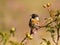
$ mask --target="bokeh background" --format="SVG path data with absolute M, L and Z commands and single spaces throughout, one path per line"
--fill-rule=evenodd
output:
M 45 23 L 44 18 L 49 17 L 49 13 L 48 13 L 47 9 L 43 8 L 42 5 L 44 4 L 51 3 L 51 7 L 49 8 L 54 9 L 60 9 L 60 0 L 0 0 L 0 31 L 7 32 L 11 29 L 9 28 L 16 27 L 16 30 L 15 37 L 11 38 L 12 40 L 16 40 L 20 42 L 21 42 L 21 41 L 25 36 L 26 33 L 30 31 L 29 25 L 28 25 L 30 17 L 32 16 L 29 16 L 33 13 L 38 14 L 40 17 L 40 24 L 43 25 L 44 25 L 44 21 Z M 54 44 L 52 41 L 51 37 L 49 36 L 50 34 L 49 33 L 44 30 L 46 29 L 39 29 L 39 31 L 37 31 L 37 33 L 32 37 L 34 37 L 33 40 L 31 40 L 27 41 L 27 44 L 25 45 L 40 45 L 41 39 L 42 37 L 47 39 L 51 41 L 52 43 L 52 45 Z M 59 42 L 60 44 L 60 41 Z

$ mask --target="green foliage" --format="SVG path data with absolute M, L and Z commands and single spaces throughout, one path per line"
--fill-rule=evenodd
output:
M 54 28 L 49 27 L 47 30 L 47 32 L 54 33 L 55 33 L 55 32 Z
M 1 42 L 3 42 L 4 45 L 6 45 L 6 44 L 9 39 L 10 35 L 8 33 L 4 33 L 0 32 L 0 36 L 2 37 Z
M 10 29 L 10 33 L 13 37 L 15 35 L 16 27 L 15 29 L 14 27 Z
M 46 30 L 49 31 L 51 33 L 55 33 L 55 31 L 53 30 Z
M 0 32 L 0 36 L 1 38 L 0 42 L 3 42 L 3 45 L 6 45 L 7 42 L 9 42 L 9 38 L 10 38 L 12 32 L 14 35 L 15 29 L 16 28 L 12 28 L 10 31 L 10 33 Z M 17 45 L 16 43 L 15 45 Z
M 8 41 L 12 44 L 10 45 L 19 45 L 19 43 L 14 41 Z
M 2 37 L 0 38 L 1 39 L 0 42 L 2 42 L 4 36 L 2 32 L 0 32 L 0 37 Z M 2 38 L 2 39 L 1 38 Z
M 49 21 L 45 23 L 47 23 L 48 24 L 44 26 L 47 28 L 47 32 L 50 32 L 51 34 L 52 41 L 57 45 L 58 45 L 59 38 L 60 34 L 59 36 L 60 32 L 59 34 L 60 24 L 60 10 L 51 10 L 49 11 L 50 17 L 45 19 Z M 50 45 L 50 42 L 45 39 L 43 39 L 46 43 L 47 41 L 47 45 Z M 56 41 L 54 36 L 56 35 L 54 35 L 55 31 L 57 34 L 57 38 L 56 36 L 57 40 Z M 51 20 L 52 18 L 52 22 Z M 56 32 L 56 30 L 57 30 L 57 31 Z

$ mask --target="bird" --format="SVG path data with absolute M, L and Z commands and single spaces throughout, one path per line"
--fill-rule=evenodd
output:
M 31 34 L 35 33 L 33 31 L 34 29 L 38 30 L 39 26 L 39 20 L 40 20 L 38 15 L 36 14 L 32 14 L 30 19 L 29 22 L 29 27 L 31 28 L 30 33 Z

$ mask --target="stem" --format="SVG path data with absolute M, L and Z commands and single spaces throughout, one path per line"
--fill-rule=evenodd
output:
M 55 21 L 56 20 L 53 21 L 49 23 L 44 26 L 39 26 L 39 28 L 43 28 Z M 20 42 L 22 43 L 28 38 L 26 37 Z M 30 34 L 31 35 L 35 33 L 31 33 L 32 30 L 33 32 L 33 29 L 31 29 Z
M 22 43 L 28 38 L 26 37 L 20 42 Z M 31 35 L 34 33 L 30 32 L 30 36 Z M 33 31 L 33 29 L 30 30 Z
M 56 44 L 57 44 L 55 40 L 54 39 L 54 35 L 51 34 L 52 41 Z
M 26 39 L 27 37 L 26 37 L 20 42 L 23 43 Z
M 55 28 L 57 29 L 57 40 L 56 45 L 58 45 L 59 37 L 59 27 Z M 56 24 L 59 24 L 57 19 Z
M 59 28 L 57 28 L 57 40 L 56 45 L 58 45 L 59 37 Z
M 57 41 L 55 43 L 54 37 L 51 33 L 51 37 L 53 41 L 56 45 L 58 45 L 59 37 L 60 37 L 59 32 L 59 28 L 57 28 Z

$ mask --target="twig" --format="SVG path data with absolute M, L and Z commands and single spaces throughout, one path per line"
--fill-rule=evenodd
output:
M 22 44 L 27 38 L 27 36 L 25 37 L 24 38 L 21 42 Z M 30 32 L 30 35 L 34 34 Z M 31 30 L 33 30 L 32 28 Z
M 20 42 L 23 43 L 26 39 L 27 37 L 26 37 Z
M 57 28 L 57 40 L 56 45 L 58 45 L 59 37 L 59 28 Z
M 54 43 L 56 44 L 56 43 L 52 34 L 51 33 L 51 37 Z

